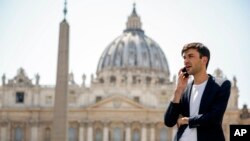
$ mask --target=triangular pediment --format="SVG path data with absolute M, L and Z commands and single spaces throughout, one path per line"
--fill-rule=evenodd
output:
M 88 107 L 86 108 L 89 109 L 135 109 L 133 110 L 138 109 L 144 109 L 148 108 L 143 105 L 137 102 L 136 102 L 129 98 L 125 96 L 117 95 L 113 95 L 108 97 L 107 97 L 96 103 L 91 105 Z

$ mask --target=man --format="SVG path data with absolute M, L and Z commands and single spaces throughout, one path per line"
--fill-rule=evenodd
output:
M 230 94 L 231 85 L 230 81 L 216 78 L 206 73 L 210 58 L 210 52 L 208 48 L 201 43 L 194 42 L 185 45 L 182 50 L 182 55 L 184 59 L 184 63 L 186 71 L 189 75 L 193 75 L 193 82 L 188 83 L 189 76 L 185 76 L 185 72 L 182 72 L 183 68 L 179 70 L 178 77 L 177 86 L 174 92 L 174 95 L 165 114 L 164 121 L 166 126 L 171 127 L 177 124 L 178 128 L 177 133 L 175 137 L 175 141 L 224 141 L 225 139 L 223 132 L 222 126 L 222 122 L 223 118 L 227 105 Z

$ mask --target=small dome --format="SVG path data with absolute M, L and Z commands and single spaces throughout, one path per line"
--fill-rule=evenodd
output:
M 158 44 L 153 40 L 145 35 L 141 27 L 140 17 L 138 16 L 134 7 L 132 14 L 128 18 L 127 27 L 124 31 L 122 35 L 118 37 L 112 42 L 108 45 L 102 54 L 98 64 L 97 70 L 97 74 L 105 70 L 124 69 L 129 70 L 130 68 L 134 70 L 135 69 L 140 69 L 157 72 L 161 72 L 169 76 L 170 74 L 167 60 L 162 50 Z

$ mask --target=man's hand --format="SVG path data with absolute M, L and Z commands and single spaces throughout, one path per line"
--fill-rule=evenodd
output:
M 178 73 L 178 79 L 177 86 L 175 90 L 174 95 L 172 102 L 175 103 L 179 103 L 182 96 L 183 92 L 185 89 L 187 85 L 188 79 L 188 77 L 184 77 L 184 72 L 183 74 L 182 69 L 180 69 Z
M 179 117 L 177 121 L 177 126 L 180 127 L 181 125 L 188 124 L 189 118 L 187 117 Z

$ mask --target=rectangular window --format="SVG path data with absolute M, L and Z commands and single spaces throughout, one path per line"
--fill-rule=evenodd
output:
M 96 102 L 98 102 L 102 100 L 102 97 L 101 96 L 97 96 L 96 98 Z
M 140 98 L 137 96 L 135 96 L 134 99 L 134 101 L 139 103 L 140 102 Z
M 18 127 L 16 128 L 15 129 L 15 137 L 14 141 L 23 141 L 23 129 L 19 127 Z
M 137 79 L 136 76 L 133 76 L 132 79 L 132 83 L 135 84 L 136 84 Z
M 77 141 L 78 140 L 77 137 L 78 136 L 77 132 L 78 132 L 76 128 L 72 127 L 71 127 L 69 128 L 68 129 L 68 141 Z
M 24 92 L 16 92 L 16 103 L 24 103 Z
M 76 91 L 70 91 L 70 93 L 68 97 L 68 103 L 71 104 L 75 104 L 77 101 L 77 96 L 75 92 Z

